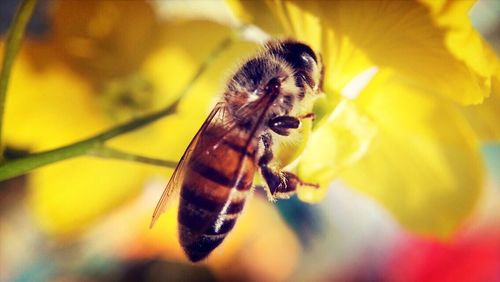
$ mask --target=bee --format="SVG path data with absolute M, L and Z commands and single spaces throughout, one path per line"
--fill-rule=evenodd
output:
M 255 174 L 259 172 L 266 184 L 265 188 L 270 199 L 289 198 L 296 190 L 299 185 L 317 187 L 317 185 L 301 181 L 297 175 L 281 169 L 287 164 L 274 157 L 280 142 L 295 144 L 302 138 L 299 129 L 304 119 L 311 119 L 315 116 L 311 111 L 315 99 L 321 91 L 323 76 L 323 67 L 320 59 L 308 45 L 291 39 L 269 41 L 257 55 L 247 60 L 231 77 L 226 87 L 221 101 L 217 103 L 192 140 L 181 158 L 156 207 L 151 224 L 151 228 L 166 208 L 167 200 L 180 191 L 180 201 L 178 213 L 179 233 L 180 244 L 190 261 L 197 262 L 207 257 L 226 237 L 233 228 L 244 207 L 245 201 L 251 192 Z

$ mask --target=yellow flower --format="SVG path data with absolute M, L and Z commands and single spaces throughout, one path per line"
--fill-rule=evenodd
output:
M 309 44 L 321 53 L 326 66 L 325 97 L 316 107 L 318 121 L 296 169 L 305 180 L 323 184 L 319 190 L 299 189 L 299 198 L 312 202 L 320 200 L 333 180 L 340 180 L 380 202 L 408 229 L 422 233 L 446 236 L 469 214 L 482 187 L 483 171 L 478 140 L 499 140 L 499 115 L 494 106 L 499 104 L 500 75 L 498 59 L 472 28 L 467 18 L 468 2 L 448 3 L 396 1 L 306 1 L 289 1 L 241 2 L 231 1 L 232 6 L 241 19 L 257 25 L 273 35 L 292 36 Z M 43 42 L 27 42 L 18 59 L 11 83 L 6 109 L 6 141 L 9 146 L 37 151 L 50 149 L 85 138 L 123 121 L 164 107 L 174 100 L 212 49 L 232 32 L 229 28 L 207 21 L 159 22 L 149 5 L 142 1 L 60 1 L 54 7 L 54 30 Z M 137 195 L 148 180 L 156 175 L 164 175 L 164 169 L 119 161 L 82 157 L 43 167 L 30 175 L 31 192 L 29 200 L 41 225 L 47 232 L 58 235 L 74 234 L 112 209 Z M 177 113 L 142 129 L 108 142 L 112 147 L 151 157 L 177 160 L 211 106 L 231 66 L 256 48 L 252 44 L 238 43 L 213 62 L 183 100 Z M 200 34 L 210 34 L 210 40 Z
M 322 189 L 299 189 L 299 198 L 312 202 L 320 200 L 333 180 L 341 181 L 373 198 L 385 206 L 404 227 L 419 233 L 446 237 L 471 213 L 483 186 L 483 165 L 479 145 L 480 137 L 498 141 L 500 112 L 493 110 L 498 104 L 500 73 L 500 63 L 495 54 L 470 25 L 466 14 L 473 3 L 464 1 L 378 1 L 228 1 L 242 21 L 256 25 L 275 36 L 292 36 L 309 44 L 322 55 L 325 66 L 325 99 L 318 104 L 316 111 L 321 118 L 314 129 L 297 169 L 303 179 L 322 183 Z
M 16 61 L 6 106 L 5 131 L 6 145 L 35 152 L 63 146 L 91 136 L 120 123 L 164 107 L 172 103 L 196 72 L 200 64 L 217 45 L 232 33 L 230 29 L 215 23 L 201 20 L 171 22 L 159 21 L 148 3 L 143 1 L 62 1 L 54 3 L 52 33 L 40 41 L 26 41 Z M 166 181 L 168 169 L 123 161 L 98 159 L 91 157 L 79 157 L 40 168 L 29 175 L 30 192 L 28 200 L 41 227 L 51 235 L 69 236 L 85 229 L 103 215 L 139 194 L 149 179 L 160 176 Z M 195 83 L 175 114 L 144 128 L 112 140 L 107 144 L 114 148 L 159 159 L 177 160 L 210 109 L 212 100 L 218 93 L 218 81 L 222 82 L 229 66 L 254 48 L 252 44 L 238 43 L 232 45 L 223 56 L 214 61 L 199 80 Z M 207 40 L 199 34 L 210 34 L 212 40 Z M 151 213 L 156 203 L 151 201 Z

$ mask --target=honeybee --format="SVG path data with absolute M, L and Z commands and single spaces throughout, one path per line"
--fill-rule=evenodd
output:
M 312 106 L 322 87 L 323 67 L 320 59 L 308 45 L 294 40 L 270 40 L 255 57 L 249 59 L 236 71 L 227 84 L 222 101 L 216 105 L 190 143 L 179 162 L 162 195 L 155 209 L 151 224 L 151 228 L 164 211 L 169 198 L 180 190 L 180 203 L 178 212 L 179 234 L 180 243 L 190 261 L 196 262 L 206 258 L 225 238 L 232 229 L 245 204 L 246 199 L 252 191 L 254 176 L 258 170 L 266 184 L 265 188 L 270 199 L 289 198 L 299 185 L 316 187 L 317 185 L 303 182 L 293 173 L 281 170 L 286 164 L 278 161 L 274 154 L 280 141 L 292 144 L 302 137 L 298 132 L 303 119 L 313 119 Z

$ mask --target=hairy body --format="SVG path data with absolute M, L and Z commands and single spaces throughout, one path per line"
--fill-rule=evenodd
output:
M 269 42 L 261 52 L 244 63 L 230 79 L 225 90 L 223 100 L 217 104 L 187 149 L 166 188 L 153 216 L 153 224 L 165 208 L 166 202 L 173 192 L 180 189 L 180 203 L 178 215 L 180 243 L 188 257 L 192 261 L 198 261 L 209 255 L 212 250 L 218 246 L 232 229 L 244 206 L 245 201 L 251 190 L 255 173 L 259 171 L 265 181 L 268 194 L 271 199 L 290 197 L 299 185 L 315 186 L 314 184 L 304 183 L 292 172 L 281 171 L 283 167 L 290 162 L 292 158 L 275 157 L 277 152 L 282 152 L 277 145 L 293 148 L 293 144 L 298 144 L 302 136 L 299 130 L 303 119 L 310 119 L 314 116 L 311 112 L 314 100 L 321 90 L 322 76 L 321 62 L 309 46 L 293 40 Z

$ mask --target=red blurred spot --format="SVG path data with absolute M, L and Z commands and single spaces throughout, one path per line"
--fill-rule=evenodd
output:
M 448 243 L 416 237 L 409 237 L 395 250 L 394 254 L 388 261 L 383 272 L 383 280 L 392 281 L 440 281 L 438 282 L 451 281 L 455 282 L 462 281 L 500 281 L 500 230 L 479 230 L 473 234 L 462 234 Z

